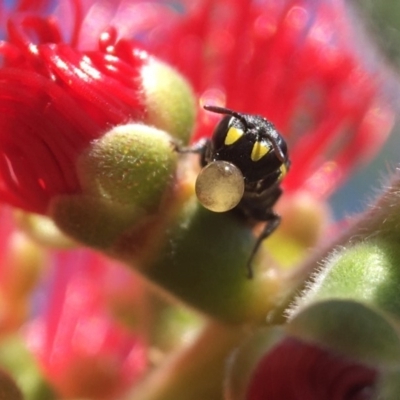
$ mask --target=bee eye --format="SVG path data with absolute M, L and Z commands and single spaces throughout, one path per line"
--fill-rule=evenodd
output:
M 232 209 L 239 203 L 243 196 L 244 192 L 244 178 L 240 170 L 234 165 L 225 161 L 213 161 L 208 164 L 202 169 L 197 178 L 195 186 L 196 195 L 201 204 L 206 208 L 214 212 L 225 212 Z

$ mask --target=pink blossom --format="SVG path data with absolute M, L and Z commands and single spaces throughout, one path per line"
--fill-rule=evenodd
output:
M 138 380 L 147 367 L 146 344 L 143 334 L 132 332 L 115 320 L 108 306 L 108 292 L 107 288 L 110 277 L 120 274 L 120 266 L 113 264 L 96 254 L 83 250 L 72 252 L 55 254 L 53 259 L 54 267 L 49 288 L 46 294 L 46 304 L 37 317 L 26 329 L 26 340 L 32 352 L 37 356 L 46 376 L 58 392 L 67 397 L 87 397 L 97 399 L 108 399 L 120 394 Z M 135 290 L 134 283 L 130 290 Z

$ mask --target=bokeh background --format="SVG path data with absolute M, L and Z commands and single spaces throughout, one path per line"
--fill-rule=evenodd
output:
M 382 187 L 386 185 L 394 171 L 400 164 L 400 124 L 398 116 L 391 135 L 377 157 L 371 162 L 355 172 L 345 184 L 331 196 L 330 201 L 334 217 L 339 220 L 364 210 L 375 197 Z M 400 84 L 400 77 L 399 73 L 400 63 L 400 2 L 388 0 L 379 1 L 369 0 L 348 0 L 348 4 L 352 7 L 355 17 L 363 21 L 364 26 L 359 26 L 360 30 L 371 37 L 375 42 L 378 55 L 382 54 L 387 60 L 393 72 L 391 79 L 390 92 L 388 96 L 397 112 L 399 108 Z M 362 51 L 362 45 L 359 50 Z

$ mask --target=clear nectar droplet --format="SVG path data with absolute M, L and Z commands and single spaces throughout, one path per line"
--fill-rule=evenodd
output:
M 197 178 L 195 188 L 196 194 L 198 199 L 203 206 L 213 212 L 225 212 L 231 210 L 239 203 L 243 196 L 245 187 L 244 182 L 244 178 L 240 170 L 234 165 L 225 161 L 215 161 L 208 164 L 202 169 Z

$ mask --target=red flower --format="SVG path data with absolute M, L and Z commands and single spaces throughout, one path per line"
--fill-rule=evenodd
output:
M 374 389 L 378 376 L 377 371 L 373 368 L 339 356 L 321 348 L 293 338 L 287 338 L 277 345 L 267 354 L 260 361 L 251 377 L 246 398 L 248 400 L 323 400 L 374 400 Z
M 38 16 L 17 16 L 9 18 L 7 25 L 7 39 L 2 44 L 3 63 L 0 69 L 0 149 L 0 193 L 4 201 L 29 211 L 45 213 L 49 200 L 53 195 L 79 192 L 80 186 L 74 166 L 77 157 L 90 142 L 103 134 L 111 127 L 131 121 L 143 120 L 145 114 L 140 73 L 149 58 L 133 41 L 118 40 L 114 28 L 100 35 L 97 48 L 86 51 L 79 51 L 70 44 L 63 42 L 59 28 L 52 18 L 45 18 Z
M 39 315 L 28 327 L 26 334 L 28 346 L 38 358 L 47 377 L 56 390 L 64 396 L 73 397 L 84 397 L 100 399 L 107 399 L 121 393 L 137 381 L 146 368 L 147 362 L 145 341 L 139 333 L 130 332 L 116 321 L 108 310 L 109 281 L 121 272 L 120 267 L 90 252 L 80 251 L 57 254 L 53 260 L 55 266 L 46 303 Z M 131 282 L 131 292 L 139 289 Z

